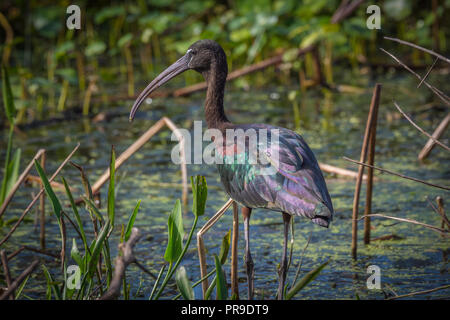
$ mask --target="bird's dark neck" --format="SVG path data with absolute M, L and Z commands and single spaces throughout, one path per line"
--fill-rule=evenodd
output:
M 223 104 L 224 92 L 227 74 L 227 65 L 226 61 L 213 61 L 209 70 L 202 73 L 207 84 L 207 91 L 205 103 L 205 115 L 208 128 L 214 128 L 221 129 L 230 123 L 225 114 Z

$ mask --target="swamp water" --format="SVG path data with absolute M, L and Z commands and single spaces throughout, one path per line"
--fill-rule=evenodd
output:
M 391 287 L 398 295 L 438 287 L 450 282 L 448 261 L 450 242 L 435 232 L 417 225 L 379 218 L 372 218 L 372 238 L 395 234 L 395 239 L 374 242 L 366 247 L 362 240 L 363 220 L 359 222 L 358 260 L 352 261 L 350 253 L 352 206 L 355 180 L 324 173 L 335 210 L 334 220 L 329 229 L 322 228 L 305 219 L 295 217 L 295 240 L 291 267 L 288 274 L 288 281 L 292 281 L 304 247 L 310 234 L 311 238 L 303 259 L 300 277 L 326 260 L 332 259 L 319 276 L 297 295 L 297 299 L 380 299 L 385 297 L 381 290 L 367 290 L 367 266 L 376 265 L 381 268 L 381 285 L 386 293 Z M 288 93 L 296 86 L 259 89 L 247 92 L 229 87 L 224 100 L 228 118 L 237 123 L 268 123 L 296 130 L 302 134 L 321 162 L 357 171 L 357 167 L 341 158 L 345 156 L 358 160 L 374 81 L 362 77 L 340 82 L 370 89 L 361 93 L 324 93 L 318 89 L 299 94 L 295 104 L 288 99 Z M 122 102 L 109 111 L 121 115 L 104 122 L 93 123 L 85 119 L 52 124 L 25 130 L 23 136 L 15 135 L 14 147 L 22 148 L 22 168 L 39 148 L 47 148 L 47 171 L 52 172 L 79 141 L 81 145 L 72 160 L 86 169 L 92 185 L 108 166 L 111 144 L 115 144 L 117 157 L 161 116 L 169 116 L 179 128 L 192 128 L 192 120 L 203 120 L 203 92 L 188 98 L 155 99 L 151 106 L 143 104 L 132 125 L 127 120 L 132 101 Z M 110 240 L 112 256 L 116 256 L 121 223 L 126 223 L 137 201 L 143 199 L 135 224 L 144 235 L 134 250 L 139 261 L 156 275 L 161 265 L 167 241 L 167 218 L 176 199 L 181 198 L 180 167 L 172 163 L 170 156 L 175 143 L 170 140 L 171 132 L 166 128 L 155 136 L 117 171 L 116 228 Z M 417 155 L 428 139 L 400 116 L 393 104 L 394 100 L 426 130 L 431 133 L 445 114 L 444 108 L 438 100 L 434 106 L 426 105 L 432 98 L 427 88 L 416 89 L 417 84 L 410 75 L 386 73 L 375 80 L 383 84 L 378 125 L 375 165 L 442 185 L 448 185 L 450 157 L 442 148 L 436 147 L 424 163 L 417 162 Z M 446 201 L 449 192 L 376 172 L 375 177 L 372 212 L 413 219 L 440 227 L 440 219 L 426 201 L 427 196 L 433 201 L 438 194 Z M 282 253 L 282 219 L 279 213 L 259 209 L 252 215 L 250 232 L 252 253 L 255 264 L 255 278 L 256 298 L 272 299 L 277 288 L 277 267 Z M 188 165 L 188 175 L 204 174 L 208 184 L 207 213 L 199 221 L 198 230 L 227 200 L 214 165 Z M 33 225 L 33 210 L 4 247 L 10 252 L 22 245 L 39 246 L 39 229 Z M 232 226 L 231 209 L 205 236 L 209 271 L 214 264 L 212 255 L 220 250 L 221 239 Z M 154 281 L 132 264 L 126 272 L 132 298 L 147 299 Z M 20 215 L 30 200 L 30 195 L 36 188 L 22 187 L 16 195 L 5 216 L 5 221 Z M 38 267 L 23 292 L 33 298 L 45 297 L 45 279 L 42 268 Z M 193 282 L 200 278 L 195 236 L 182 264 Z M 51 249 L 60 247 L 59 229 L 53 215 L 47 217 L 47 247 Z M 245 270 L 243 264 L 244 242 L 242 220 L 240 216 L 239 269 L 241 299 L 246 297 Z M 35 254 L 25 250 L 11 262 L 12 275 L 16 276 L 28 265 Z M 77 197 L 82 191 L 79 173 L 68 164 L 62 173 L 70 185 L 79 189 L 74 193 Z M 56 279 L 61 279 L 58 264 L 49 257 L 40 256 Z M 414 298 L 450 298 L 449 289 Z M 443 87 L 447 74 L 429 78 L 444 92 L 450 91 Z M 185 213 L 185 229 L 189 228 L 193 218 L 190 198 Z M 68 252 L 76 234 L 68 223 Z M 91 227 L 87 212 L 81 207 L 80 212 L 89 231 Z M 361 192 L 360 215 L 364 214 L 365 186 Z M 0 159 L 4 159 L 6 138 L 0 141 Z M 100 192 L 105 203 L 107 183 Z M 448 144 L 448 131 L 440 140 Z M 1 237 L 7 233 L 7 226 L 0 229 Z M 60 199 L 67 201 L 65 194 L 58 192 Z M 47 212 L 51 211 L 50 201 L 46 200 Z M 225 267 L 229 281 L 229 259 Z M 195 293 L 198 298 L 202 295 L 198 286 Z M 164 297 L 171 297 L 172 291 L 168 290 Z M 447 215 L 450 207 L 447 201 Z

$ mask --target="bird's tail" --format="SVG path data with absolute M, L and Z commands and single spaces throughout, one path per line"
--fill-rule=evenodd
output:
M 324 203 L 318 203 L 315 209 L 313 217 L 311 218 L 312 222 L 320 226 L 328 228 L 329 224 L 332 220 L 333 213 L 332 212 Z

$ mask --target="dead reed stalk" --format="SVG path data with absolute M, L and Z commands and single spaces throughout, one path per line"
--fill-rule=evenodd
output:
M 24 183 L 41 183 L 41 177 L 29 174 L 28 174 L 25 179 Z M 50 184 L 54 190 L 59 190 L 64 191 L 64 185 L 58 182 L 54 181 L 53 180 Z M 70 190 L 73 191 L 77 190 L 77 189 L 73 187 L 69 187 Z
M 366 160 L 369 143 L 370 135 L 371 130 L 373 127 L 374 120 L 377 115 L 379 103 L 381 88 L 381 84 L 376 84 L 374 88 L 365 131 L 361 153 L 360 160 L 361 162 L 365 162 Z M 353 205 L 352 220 L 352 239 L 351 250 L 352 258 L 355 259 L 357 258 L 357 225 L 359 201 L 362 179 L 364 171 L 364 167 L 358 167 L 358 176 L 356 182 Z
M 8 240 L 10 236 L 14 233 L 25 217 L 26 215 L 31 209 L 37 201 L 42 193 L 45 191 L 42 188 L 39 192 L 33 199 L 27 207 L 14 225 L 10 230 L 3 238 L 0 242 L 0 246 Z M 61 164 L 50 178 L 49 180 L 50 182 L 54 180 L 59 173 L 78 149 L 80 145 L 79 142 L 76 146 Z
M 450 237 L 450 235 L 448 231 L 434 226 L 417 221 L 412 219 L 402 218 L 384 215 L 382 214 L 371 214 L 370 217 L 378 217 L 395 220 L 403 222 L 405 222 L 422 226 L 437 232 L 446 237 Z M 359 219 L 363 219 L 367 216 L 364 216 Z
M 385 39 L 400 43 L 422 51 L 434 56 L 450 64 L 450 59 L 429 49 L 424 48 L 415 44 L 399 39 L 385 36 Z
M 382 48 L 380 48 L 380 50 L 387 54 L 408 71 L 417 77 L 423 83 L 434 93 L 448 106 L 450 106 L 450 98 L 444 93 L 438 89 L 431 85 L 415 72 L 404 63 L 392 54 Z
M 200 267 L 201 279 L 205 279 L 202 282 L 203 298 L 205 298 L 205 295 L 208 289 L 208 278 L 206 277 L 207 273 L 206 254 L 206 249 L 204 243 L 203 237 L 206 232 L 221 218 L 228 208 L 232 205 L 234 201 L 230 198 L 205 224 L 197 233 L 197 247 Z
M 376 138 L 377 122 L 378 116 L 378 108 L 379 100 L 374 110 L 373 120 L 371 124 L 369 140 L 368 153 L 368 163 L 373 166 L 374 163 L 375 152 Z M 372 203 L 373 181 L 373 168 L 369 167 L 367 171 L 367 179 L 365 211 L 365 216 L 370 215 L 372 208 Z M 366 217 L 364 220 L 364 243 L 369 245 L 370 241 L 370 237 L 371 225 L 370 217 Z M 380 94 L 378 91 L 378 95 Z
M 15 193 L 23 182 L 27 177 L 28 174 L 33 167 L 34 165 L 34 161 L 40 158 L 45 151 L 45 149 L 40 149 L 35 155 L 28 165 L 19 177 L 13 187 L 9 193 L 6 197 L 0 208 L 0 218 L 1 218 L 5 211 L 8 205 L 12 199 Z
M 42 250 L 45 250 L 45 198 L 45 192 L 43 192 L 40 197 L 40 202 L 39 206 L 40 212 L 40 245 Z M 46 152 L 45 154 L 45 150 L 41 157 L 41 166 L 45 173 Z M 45 188 L 44 187 L 42 180 L 40 183 L 41 189 Z
M 366 163 L 359 162 L 355 160 L 347 158 L 348 157 L 343 157 L 343 159 L 357 164 L 361 166 L 370 167 L 377 170 L 393 175 L 400 177 L 404 179 L 410 180 L 424 184 L 433 187 L 445 190 L 450 191 L 450 187 L 446 186 L 439 185 L 428 182 L 417 178 L 411 177 L 385 169 L 378 167 L 366 164 Z
M 4 272 L 5 281 L 8 288 L 10 288 L 12 284 L 12 280 L 10 274 L 8 263 L 8 259 L 6 255 L 6 251 L 5 250 L 1 250 L 0 253 L 1 260 Z M 14 300 L 14 292 L 13 290 L 10 296 L 9 295 L 9 300 Z
M 417 158 L 421 161 L 425 159 L 429 154 L 435 146 L 436 142 L 442 135 L 444 133 L 450 122 L 450 114 L 449 112 L 446 116 L 440 123 L 433 133 L 431 137 L 420 152 Z
M 326 172 L 340 176 L 352 178 L 357 178 L 358 176 L 358 172 L 353 171 L 327 164 L 319 162 L 319 166 L 322 171 Z M 363 176 L 363 180 L 367 180 L 367 176 L 365 173 Z
M 388 298 L 387 300 L 391 300 L 403 298 L 418 295 L 434 292 L 436 291 L 445 289 L 450 288 L 450 284 L 449 284 L 435 288 L 427 290 L 419 291 L 406 294 L 402 295 L 398 295 L 393 297 Z
M 448 151 L 450 151 L 450 149 L 449 147 L 433 137 L 433 136 L 428 133 L 415 123 L 414 122 L 398 105 L 395 101 L 394 104 L 395 106 L 402 115 L 417 129 L 422 133 L 431 139 L 432 141 Z
M 39 261 L 38 260 L 34 260 L 29 267 L 28 267 L 21 273 L 17 279 L 13 281 L 6 291 L 5 290 L 1 296 L 0 294 L 0 300 L 4 300 L 13 293 L 28 276 L 32 273 L 39 263 Z
M 125 276 L 126 269 L 129 264 L 137 262 L 133 251 L 134 247 L 141 237 L 139 229 L 133 228 L 129 239 L 125 242 L 119 244 L 119 252 L 116 258 L 115 263 L 114 274 L 111 281 L 109 289 L 98 299 L 103 300 L 110 300 L 117 299 L 120 295 L 120 291 L 123 280 Z
M 449 230 L 450 228 L 450 222 L 445 213 L 443 199 L 439 196 L 435 198 L 438 206 L 437 211 L 441 216 L 442 217 L 441 228 L 444 229 L 446 225 Z
M 116 170 L 129 158 L 135 153 L 158 132 L 165 126 L 172 130 L 180 142 L 180 152 L 181 164 L 180 164 L 182 176 L 182 202 L 187 205 L 188 191 L 186 160 L 184 145 L 184 137 L 179 131 L 178 127 L 167 117 L 162 117 L 142 135 L 129 147 L 116 159 L 115 166 Z M 98 180 L 94 184 L 92 188 L 92 193 L 94 194 L 98 193 L 100 189 L 109 179 L 110 176 L 109 167 Z M 79 199 L 76 201 L 78 204 L 83 202 L 83 199 Z

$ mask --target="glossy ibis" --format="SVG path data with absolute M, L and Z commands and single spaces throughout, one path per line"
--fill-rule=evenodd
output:
M 245 251 L 245 260 L 248 284 L 248 298 L 253 299 L 253 263 L 250 251 L 249 224 L 252 208 L 263 208 L 282 213 L 284 225 L 284 247 L 279 272 L 278 300 L 283 298 L 287 267 L 287 244 L 290 219 L 294 215 L 309 218 L 314 223 L 327 228 L 333 216 L 333 208 L 326 184 L 314 154 L 300 135 L 288 129 L 264 124 L 232 124 L 225 114 L 223 105 L 224 91 L 228 70 L 225 52 L 219 44 L 211 40 L 200 40 L 191 45 L 186 54 L 155 78 L 138 97 L 133 106 L 130 115 L 130 121 L 134 118 L 136 111 L 148 95 L 165 83 L 182 72 L 192 69 L 202 74 L 207 84 L 205 107 L 205 115 L 208 128 L 217 129 L 225 135 L 222 141 L 216 144 L 216 154 L 223 159 L 222 163 L 218 162 L 217 166 L 224 189 L 233 200 L 242 205 L 242 214 L 244 219 Z M 234 137 L 230 139 L 224 134 L 230 130 L 235 131 L 242 130 L 246 132 L 250 130 L 258 134 L 262 132 L 269 136 L 266 144 L 256 143 L 256 150 L 252 150 L 248 138 L 243 142 Z M 268 166 L 260 161 L 250 161 L 251 153 L 255 151 L 266 159 L 276 169 L 269 174 L 264 169 Z M 277 136 L 277 144 L 273 142 L 273 131 Z M 272 154 L 277 154 L 277 159 L 272 159 Z

